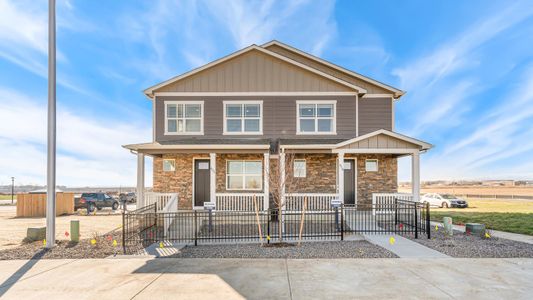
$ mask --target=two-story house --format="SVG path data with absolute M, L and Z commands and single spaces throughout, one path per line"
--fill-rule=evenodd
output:
M 146 89 L 144 93 L 153 103 L 153 138 L 151 142 L 123 146 L 138 155 L 138 199 L 140 207 L 145 203 L 144 188 L 144 156 L 153 156 L 153 191 L 159 193 L 179 193 L 179 209 L 201 208 L 204 202 L 215 202 L 218 210 L 253 210 L 252 197 L 260 200 L 262 210 L 269 207 L 269 170 L 274 167 L 286 168 L 285 159 L 287 153 L 292 153 L 294 173 L 302 183 L 299 190 L 285 190 L 287 201 L 301 201 L 306 195 L 315 208 L 329 206 L 330 199 L 337 198 L 348 204 L 370 204 L 374 193 L 395 193 L 397 189 L 397 157 L 412 156 L 412 191 L 416 201 L 419 194 L 419 154 L 432 147 L 428 143 L 394 132 L 394 106 L 405 92 L 341 67 L 274 40 L 262 46 L 252 45 L 215 61 Z

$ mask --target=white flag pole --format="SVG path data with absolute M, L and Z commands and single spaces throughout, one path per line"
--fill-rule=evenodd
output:
M 48 31 L 49 35 L 48 72 L 48 115 L 47 138 L 47 199 L 46 222 L 46 248 L 52 248 L 55 244 L 56 190 L 56 32 L 55 13 L 56 5 L 55 0 L 49 0 L 49 24 Z

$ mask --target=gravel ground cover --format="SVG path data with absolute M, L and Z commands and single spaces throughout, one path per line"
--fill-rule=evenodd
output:
M 93 237 L 86 239 L 82 239 L 77 243 L 70 242 L 66 240 L 57 240 L 55 248 L 49 249 L 44 249 L 43 241 L 39 241 L 28 243 L 24 243 L 14 248 L 4 250 L 0 250 L 0 260 L 25 259 L 72 259 L 95 258 L 103 258 L 117 254 L 122 254 L 122 244 L 121 246 L 122 237 L 121 230 L 116 230 L 102 236 Z M 117 243 L 116 247 L 112 244 L 115 239 Z M 90 241 L 94 239 L 96 242 L 94 244 Z
M 181 252 L 168 257 L 181 258 L 293 258 L 300 259 L 323 258 L 396 258 L 397 256 L 389 251 L 365 241 L 331 241 L 329 242 L 305 242 L 298 246 L 297 245 L 281 247 L 271 246 L 264 246 L 262 247 L 258 244 L 233 244 L 211 245 L 187 246 L 179 251 Z
M 453 236 L 449 236 L 444 233 L 444 228 L 440 226 L 437 232 L 432 226 L 431 239 L 423 237 L 416 239 L 412 236 L 405 236 L 423 245 L 453 257 L 466 258 L 533 258 L 533 245 L 529 244 L 495 237 L 483 238 L 479 236 L 469 235 L 455 230 Z

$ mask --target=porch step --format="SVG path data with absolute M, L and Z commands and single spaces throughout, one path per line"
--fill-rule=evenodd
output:
M 363 234 L 364 238 L 368 241 L 372 243 L 388 250 L 399 256 L 401 258 L 449 258 L 449 256 L 435 250 L 429 248 L 418 243 L 398 235 L 392 234 Z M 394 244 L 390 244 L 390 239 L 392 236 L 395 240 Z

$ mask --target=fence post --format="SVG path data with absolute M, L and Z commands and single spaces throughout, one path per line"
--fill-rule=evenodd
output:
M 270 224 L 272 216 L 272 211 L 273 210 L 269 209 L 267 211 L 267 244 L 271 243 L 270 242 Z
M 344 239 L 344 220 L 343 216 L 344 206 L 341 206 L 341 241 L 345 240 Z
M 125 256 L 126 252 L 125 237 L 125 228 L 126 224 L 125 223 L 125 211 L 123 211 L 122 216 L 122 239 L 123 253 Z
M 415 230 L 415 239 L 418 239 L 418 218 L 417 207 L 417 203 L 415 203 L 417 202 L 413 203 L 414 207 L 414 214 Z
M 430 216 L 430 209 L 429 202 L 427 202 L 426 205 L 426 224 L 427 236 L 429 240 L 431 237 L 431 233 Z
M 194 243 L 196 247 L 197 245 L 197 210 L 194 210 Z

